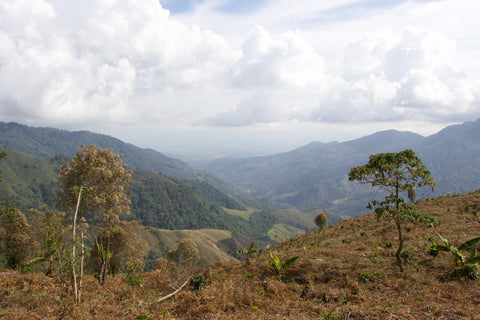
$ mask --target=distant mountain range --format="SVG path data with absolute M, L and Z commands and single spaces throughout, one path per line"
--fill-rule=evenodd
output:
M 217 159 L 196 168 L 203 171 L 195 170 L 182 161 L 168 157 L 161 153 L 150 149 L 143 149 L 108 136 L 84 131 L 73 132 L 49 128 L 34 128 L 14 123 L 0 123 L 0 145 L 33 157 L 48 157 L 50 161 L 57 165 L 67 160 L 77 149 L 80 144 L 94 144 L 103 148 L 112 148 L 114 152 L 125 154 L 124 162 L 133 168 L 152 171 L 167 176 L 183 179 L 179 187 L 189 189 L 200 198 L 228 209 L 225 201 L 232 199 L 231 195 L 239 195 L 248 199 L 275 202 L 302 210 L 317 208 L 328 211 L 332 222 L 337 220 L 342 216 L 355 216 L 366 213 L 365 204 L 376 195 L 370 186 L 356 184 L 348 181 L 347 174 L 352 167 L 365 164 L 368 160 L 369 155 L 380 152 L 395 152 L 409 148 L 414 150 L 431 172 L 437 183 L 435 194 L 425 190 L 418 193 L 420 197 L 430 197 L 436 194 L 461 193 L 480 189 L 480 120 L 457 125 L 448 127 L 436 134 L 426 137 L 414 133 L 392 130 L 379 132 L 354 140 L 340 143 L 336 142 L 326 143 L 314 142 L 292 151 L 270 156 L 241 159 Z M 136 173 L 136 177 L 149 177 L 141 183 L 152 183 L 163 179 L 144 174 Z M 223 203 L 219 204 L 217 199 L 208 198 L 209 190 L 218 190 L 209 195 L 214 197 L 223 192 Z M 176 228 L 178 220 L 170 219 L 171 225 L 167 228 Z M 38 186 L 36 190 L 48 194 L 48 188 Z M 25 192 L 35 184 L 32 180 L 30 185 L 22 187 Z M 295 228 L 299 228 L 306 218 L 300 223 L 295 224 Z M 274 219 L 269 222 L 270 225 L 279 222 Z M 146 205 L 138 203 L 138 208 Z M 136 217 L 142 222 L 142 216 Z M 174 204 L 172 208 L 180 208 Z
M 249 197 L 283 203 L 302 209 L 315 207 L 329 209 L 338 214 L 352 216 L 366 213 L 365 205 L 375 194 L 369 186 L 356 184 L 348 181 L 347 176 L 350 168 L 367 163 L 369 155 L 381 152 L 397 152 L 408 148 L 414 150 L 431 172 L 437 183 L 436 194 L 461 193 L 480 189 L 480 120 L 448 127 L 436 134 L 426 137 L 409 132 L 402 132 L 393 130 L 378 132 L 368 136 L 342 143 L 335 142 L 329 143 L 314 142 L 292 151 L 270 156 L 241 159 L 220 159 L 212 161 L 198 168 L 209 172 L 226 182 L 234 185 Z M 426 190 L 418 195 L 428 197 L 434 195 Z

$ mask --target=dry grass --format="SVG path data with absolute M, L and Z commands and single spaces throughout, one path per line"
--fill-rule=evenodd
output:
M 480 291 L 480 280 L 450 281 L 449 276 L 453 266 L 451 256 L 444 253 L 435 258 L 428 255 L 429 239 L 439 239 L 435 234 L 440 233 L 456 244 L 480 235 L 480 191 L 466 195 L 452 195 L 418 203 L 418 208 L 438 217 L 440 225 L 435 228 L 408 224 L 406 247 L 411 256 L 404 273 L 398 272 L 394 257 L 397 236 L 394 224 L 377 220 L 373 215 L 342 221 L 325 229 L 294 238 L 280 244 L 272 249 L 282 262 L 294 256 L 300 256 L 299 260 L 284 272 L 293 282 L 283 283 L 268 264 L 271 259 L 268 251 L 258 254 L 249 264 L 220 262 L 205 268 L 191 272 L 205 276 L 206 286 L 197 292 L 187 288 L 179 292 L 176 297 L 160 303 L 155 300 L 179 287 L 186 275 L 174 276 L 167 270 L 142 274 L 144 286 L 131 286 L 124 275 L 109 278 L 102 288 L 93 277 L 86 278 L 82 305 L 73 306 L 70 287 L 61 277 L 48 278 L 40 274 L 22 274 L 5 270 L 0 273 L 0 319 L 134 319 L 140 315 L 147 315 L 154 319 L 443 319 L 479 319 Z M 392 242 L 394 247 L 389 247 L 388 242 Z

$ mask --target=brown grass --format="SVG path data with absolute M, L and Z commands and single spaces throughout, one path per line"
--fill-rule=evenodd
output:
M 176 275 L 167 270 L 142 274 L 143 286 L 131 286 L 124 275 L 108 278 L 104 287 L 100 287 L 92 276 L 86 277 L 82 304 L 74 307 L 69 283 L 59 276 L 48 278 L 40 274 L 23 274 L 6 270 L 0 271 L 0 319 L 133 319 L 140 315 L 147 315 L 155 319 L 382 319 L 479 319 L 480 291 L 480 280 L 451 281 L 449 275 L 453 267 L 451 256 L 445 252 L 434 258 L 427 254 L 431 239 L 439 240 L 436 234 L 441 233 L 455 245 L 480 235 L 480 191 L 465 195 L 453 195 L 417 203 L 417 208 L 437 216 L 440 224 L 437 228 L 408 224 L 406 248 L 411 256 L 404 273 L 399 273 L 394 258 L 397 242 L 397 233 L 393 224 L 385 220 L 378 222 L 372 214 L 337 223 L 320 231 L 315 231 L 286 241 L 271 249 L 283 262 L 294 256 L 300 256 L 299 260 L 284 272 L 293 282 L 283 283 L 268 264 L 271 259 L 267 250 L 253 258 L 250 264 L 221 262 L 189 273 L 204 275 L 207 285 L 198 291 L 192 291 L 188 287 L 178 293 L 175 297 L 160 303 L 154 301 L 179 287 L 187 275 Z M 394 244 L 390 249 L 386 243 L 390 241 Z M 371 281 L 365 284 L 365 277 L 369 277 Z

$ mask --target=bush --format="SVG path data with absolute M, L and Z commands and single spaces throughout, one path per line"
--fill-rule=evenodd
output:
M 192 290 L 197 291 L 199 290 L 206 285 L 206 281 L 204 277 L 201 275 L 196 275 L 198 276 L 194 276 L 190 281 L 189 284 Z
M 479 276 L 477 265 L 473 264 L 465 264 L 456 268 L 455 268 L 451 274 L 451 278 L 455 280 L 457 280 L 461 278 L 468 278 L 472 280 L 476 280 Z

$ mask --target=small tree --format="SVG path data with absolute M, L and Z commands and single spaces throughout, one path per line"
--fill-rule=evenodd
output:
M 116 274 L 120 272 L 128 272 L 131 263 L 136 264 L 138 271 L 142 270 L 144 266 L 143 261 L 144 252 L 147 246 L 145 241 L 141 237 L 139 233 L 138 221 L 120 221 L 119 225 L 115 228 L 107 232 L 103 230 L 98 234 L 96 238 L 98 242 L 107 243 L 105 237 L 110 237 L 110 243 L 109 247 L 110 255 L 108 267 L 107 269 L 110 274 Z M 101 270 L 101 268 L 104 263 L 104 254 L 100 253 L 98 245 L 90 251 L 90 265 L 93 270 Z
M 314 220 L 316 224 L 319 229 L 322 229 L 327 226 L 328 222 L 328 218 L 325 213 L 321 212 L 316 216 Z
M 400 271 L 403 272 L 402 260 L 400 255 L 405 241 L 402 230 L 403 221 L 407 219 L 413 222 L 421 221 L 428 224 L 436 222 L 435 218 L 423 213 L 415 211 L 413 202 L 408 203 L 400 193 L 429 185 L 434 188 L 434 181 L 429 172 L 412 150 L 408 149 L 397 153 L 381 153 L 370 156 L 369 162 L 365 165 L 356 167 L 351 169 L 348 176 L 350 181 L 358 181 L 362 183 L 368 183 L 380 190 L 386 191 L 385 199 L 381 202 L 374 200 L 368 204 L 367 208 L 375 211 L 378 219 L 386 215 L 390 216 L 393 220 L 397 228 L 398 234 L 399 245 L 395 255 Z
M 198 261 L 200 257 L 199 252 L 197 246 L 193 240 L 189 238 L 184 238 L 186 239 L 182 239 L 178 245 L 176 250 L 170 250 L 167 254 L 167 259 L 178 264 L 182 267 L 193 267 Z
M 3 200 L 0 207 L 0 239 L 3 245 L 3 250 L 5 254 L 6 263 L 9 268 L 16 269 L 25 265 L 32 243 L 32 237 L 30 236 L 31 228 L 26 219 L 24 214 L 20 210 L 16 209 L 14 205 L 7 201 Z
M 131 174 L 121 160 L 122 155 L 115 155 L 111 149 L 101 149 L 93 145 L 87 146 L 81 145 L 74 157 L 67 164 L 62 166 L 57 184 L 60 190 L 57 195 L 56 204 L 57 208 L 73 213 L 73 226 L 72 269 L 75 303 L 80 303 L 81 285 L 81 280 L 83 273 L 84 249 L 84 236 L 82 232 L 78 240 L 76 233 L 78 220 L 89 219 L 99 215 L 104 232 L 101 238 L 96 240 L 97 248 L 102 254 L 102 263 L 99 280 L 103 285 L 107 271 L 107 267 L 110 256 L 110 242 L 113 230 L 119 225 L 119 215 L 130 213 L 130 200 L 126 194 L 126 188 L 130 180 Z M 77 242 L 80 242 L 80 260 L 77 255 Z M 79 261 L 79 278 L 77 282 L 76 272 L 78 259 Z
M 69 232 L 67 225 L 66 217 L 64 212 L 55 213 L 54 211 L 48 209 L 46 205 L 43 205 L 39 210 L 35 209 L 29 209 L 28 213 L 32 220 L 32 234 L 35 239 L 37 250 L 34 258 L 27 263 L 32 265 L 45 262 L 45 275 L 53 275 L 55 260 L 58 265 L 58 271 L 63 272 L 64 261 L 67 257 L 66 246 L 66 239 Z

